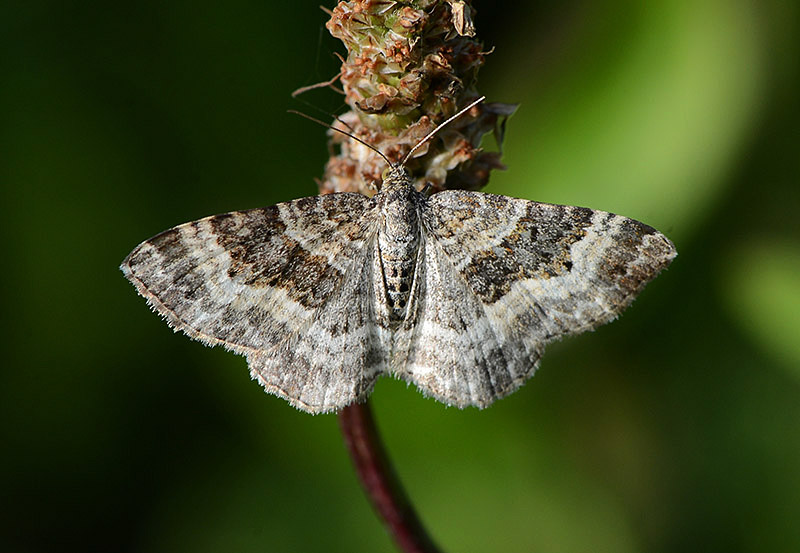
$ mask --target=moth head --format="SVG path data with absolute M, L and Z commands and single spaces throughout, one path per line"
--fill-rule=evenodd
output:
M 401 185 L 406 183 L 410 183 L 411 179 L 410 173 L 402 163 L 392 163 L 382 173 L 381 179 L 382 183 L 381 188 L 384 189 L 390 187 Z

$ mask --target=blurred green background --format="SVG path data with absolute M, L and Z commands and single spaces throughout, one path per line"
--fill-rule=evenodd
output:
M 476 2 L 478 35 L 495 50 L 482 70 L 480 88 L 491 100 L 521 103 L 508 125 L 504 158 L 509 170 L 494 175 L 489 191 L 551 202 L 582 205 L 622 213 L 654 225 L 674 240 L 680 255 L 620 320 L 597 331 L 551 346 L 536 377 L 517 393 L 484 411 L 445 408 L 395 380 L 381 380 L 372 398 L 376 416 L 402 479 L 437 541 L 450 552 L 568 552 L 799 551 L 800 547 L 800 252 L 798 3 L 774 1 L 611 1 L 519 4 Z M 146 306 L 116 267 L 138 242 L 177 223 L 228 210 L 256 207 L 313 193 L 327 155 L 325 130 L 286 112 L 288 108 L 313 111 L 290 98 L 291 90 L 335 75 L 341 46 L 327 35 L 317 3 L 232 2 L 8 2 L 0 10 L 0 180 L 2 193 L 4 350 L 0 378 L 0 551 L 15 553 L 64 551 L 196 552 L 395 551 L 363 495 L 340 438 L 335 417 L 303 415 L 250 381 L 243 359 L 175 335 Z M 341 106 L 334 92 L 307 94 L 306 100 L 329 111 Z

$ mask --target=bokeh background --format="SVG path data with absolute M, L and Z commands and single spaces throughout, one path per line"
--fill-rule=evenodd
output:
M 618 322 L 550 347 L 535 378 L 517 393 L 484 411 L 445 408 L 401 383 L 384 378 L 372 396 L 376 416 L 397 468 L 431 533 L 448 552 L 794 552 L 800 550 L 800 113 L 798 109 L 798 3 L 778 0 L 518 3 L 476 1 L 478 33 L 495 50 L 482 70 L 480 89 L 492 100 L 520 103 L 508 125 L 504 158 L 509 170 L 494 175 L 489 191 L 545 201 L 581 205 L 622 213 L 656 226 L 675 241 L 680 255 Z M 227 210 L 256 207 L 313 193 L 327 155 L 325 130 L 285 111 L 313 109 L 290 98 L 290 91 L 335 75 L 341 46 L 327 35 L 318 2 L 7 2 L 0 10 L 0 160 L 4 340 L 0 383 L 0 551 L 15 553 L 66 551 L 192 552 L 390 552 L 395 550 L 361 492 L 333 417 L 303 415 L 250 381 L 244 360 L 173 334 L 124 280 L 116 266 L 139 241 L 178 223 Z M 304 96 L 307 102 L 330 111 L 342 106 L 335 92 L 319 91 Z

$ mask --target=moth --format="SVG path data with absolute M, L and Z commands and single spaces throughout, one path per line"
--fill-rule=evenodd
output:
M 120 265 L 125 277 L 173 329 L 211 346 L 219 345 L 246 357 L 252 376 L 271 392 L 310 414 L 334 411 L 366 398 L 379 375 L 388 374 L 416 385 L 423 393 L 449 405 L 485 407 L 518 389 L 534 372 L 548 342 L 593 329 L 616 318 L 677 253 L 665 235 L 638 221 L 603 211 L 543 203 L 472 191 L 450 190 L 428 195 L 415 189 L 403 163 L 389 166 L 378 193 L 371 198 L 357 193 L 340 193 L 304 198 L 267 207 L 212 216 L 175 227 L 139 244 Z

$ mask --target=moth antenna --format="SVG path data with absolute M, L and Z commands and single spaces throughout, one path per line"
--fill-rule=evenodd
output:
M 400 165 L 404 166 L 414 153 L 444 127 L 454 120 L 458 118 L 473 107 L 486 99 L 484 95 L 474 101 L 440 124 L 413 147 L 403 159 Z
M 358 142 L 372 150 L 385 160 L 389 166 L 392 166 L 392 162 L 379 150 L 353 134 L 347 132 L 306 114 L 295 110 L 287 110 L 288 112 L 302 117 L 319 124 L 327 128 L 340 133 Z M 350 126 L 345 124 L 348 128 Z
M 295 99 L 299 102 L 303 104 L 307 107 L 317 112 L 328 116 L 333 118 L 347 128 L 351 132 L 356 132 L 353 128 L 336 114 L 323 109 L 313 104 L 302 99 L 303 98 L 296 97 Z M 299 113 L 295 111 L 288 110 L 293 113 Z

